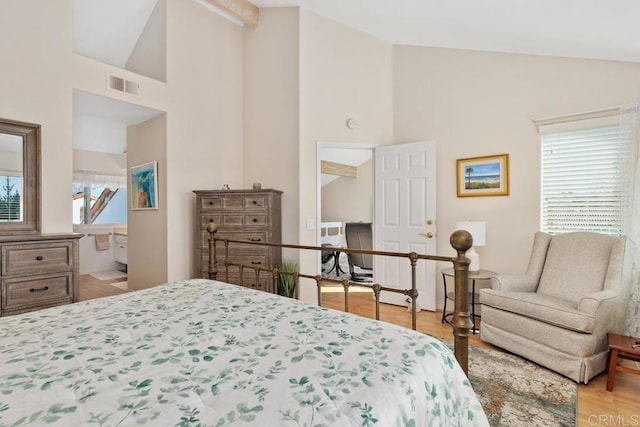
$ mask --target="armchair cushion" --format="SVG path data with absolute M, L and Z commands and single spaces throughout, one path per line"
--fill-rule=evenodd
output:
M 543 294 L 572 301 L 577 305 L 582 296 L 602 290 L 607 272 L 613 246 L 616 239 L 607 235 L 583 232 L 576 232 L 557 235 L 552 238 L 548 248 L 546 259 L 537 292 Z
M 590 333 L 594 332 L 596 315 L 582 312 L 576 308 L 576 304 L 571 301 L 533 292 L 508 292 L 489 289 L 481 289 L 480 294 L 480 302 L 485 305 L 530 318 L 563 328 L 579 332 Z

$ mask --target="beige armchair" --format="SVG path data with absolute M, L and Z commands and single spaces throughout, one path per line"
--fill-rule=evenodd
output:
M 492 289 L 481 289 L 480 294 L 482 321 L 480 339 L 519 355 L 579 382 L 587 383 L 592 377 L 605 370 L 608 352 L 607 332 L 620 330 L 624 308 L 624 299 L 622 295 L 622 277 L 626 241 L 624 237 L 614 237 L 596 233 L 579 232 L 554 235 L 538 232 L 535 236 L 531 257 L 525 276 L 510 276 L 500 275 L 492 280 Z

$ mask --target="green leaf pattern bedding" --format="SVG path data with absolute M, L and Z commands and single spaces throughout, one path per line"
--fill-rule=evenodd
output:
M 436 339 L 407 329 L 220 282 L 196 279 L 162 285 L 154 288 L 0 319 L 0 426 L 44 425 L 61 426 L 131 426 L 136 425 L 169 426 L 432 426 L 487 425 L 486 418 L 472 388 L 449 350 Z

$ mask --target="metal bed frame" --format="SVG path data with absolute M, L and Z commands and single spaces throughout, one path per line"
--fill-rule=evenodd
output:
M 469 259 L 465 257 L 465 253 L 472 245 L 472 238 L 470 233 L 464 230 L 455 231 L 450 237 L 450 243 L 457 253 L 457 257 L 418 254 L 414 252 L 406 253 L 342 248 L 341 252 L 404 258 L 409 260 L 411 271 L 411 287 L 406 289 L 386 287 L 376 283 L 353 282 L 348 279 L 335 279 L 317 274 L 311 275 L 295 272 L 280 272 L 277 267 L 251 266 L 237 263 L 229 262 L 229 244 L 238 244 L 264 246 L 315 251 L 325 251 L 327 247 L 243 241 L 217 237 L 218 224 L 211 223 L 206 227 L 209 234 L 209 250 L 208 267 L 209 279 L 218 280 L 218 263 L 216 247 L 216 242 L 222 242 L 224 246 L 224 265 L 225 275 L 222 280 L 229 281 L 229 266 L 236 266 L 240 270 L 240 286 L 243 280 L 243 270 L 248 269 L 253 270 L 257 281 L 262 271 L 272 274 L 275 285 L 279 274 L 293 275 L 297 290 L 300 278 L 315 280 L 319 306 L 322 301 L 322 287 L 342 285 L 345 296 L 345 311 L 349 312 L 349 288 L 354 286 L 369 288 L 374 292 L 376 319 L 380 321 L 380 296 L 381 292 L 401 293 L 411 299 L 411 306 L 412 328 L 416 331 L 417 307 L 418 291 L 416 285 L 416 267 L 418 260 L 426 260 L 448 262 L 452 263 L 454 269 L 455 285 L 455 307 L 451 323 L 453 327 L 454 347 L 455 357 L 465 373 L 468 374 L 468 338 L 473 327 L 467 299 L 467 287 Z

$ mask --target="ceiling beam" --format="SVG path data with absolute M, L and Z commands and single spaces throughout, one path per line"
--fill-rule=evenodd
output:
M 349 177 L 357 177 L 357 167 L 349 165 L 327 161 L 321 160 L 321 173 L 340 176 Z
M 259 8 L 246 0 L 207 0 L 208 2 L 217 7 L 230 14 L 244 23 L 255 28 L 258 24 L 259 14 Z

